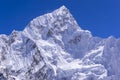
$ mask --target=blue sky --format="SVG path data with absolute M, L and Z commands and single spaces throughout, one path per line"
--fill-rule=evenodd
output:
M 112 35 L 116 37 L 120 37 L 120 0 L 0 0 L 0 34 L 10 34 L 14 29 L 17 30 L 23 30 L 28 23 L 34 18 L 41 15 L 52 11 L 58 8 L 63 5 L 65 5 L 70 11 L 74 17 L 77 21 L 81 28 L 90 30 L 94 36 L 104 37 L 108 37 L 108 36 Z

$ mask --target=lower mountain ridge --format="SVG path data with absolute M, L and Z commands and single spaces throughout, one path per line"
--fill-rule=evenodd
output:
M 96 37 L 92 36 L 91 32 L 90 31 L 81 29 L 69 11 L 65 6 L 63 6 L 58 9 L 52 12 L 38 17 L 32 20 L 26 27 L 23 31 L 13 31 L 9 36 L 2 34 L 0 36 L 0 80 L 120 80 L 120 69 L 119 71 L 120 65 L 120 39 L 117 39 L 111 36 L 108 38 L 102 39 L 104 38 Z

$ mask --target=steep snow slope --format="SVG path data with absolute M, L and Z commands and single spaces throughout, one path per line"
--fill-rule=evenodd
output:
M 77 23 L 70 13 L 68 9 L 64 6 L 63 6 L 58 9 L 52 12 L 38 17 L 32 20 L 23 31 L 13 31 L 11 35 L 9 36 L 4 35 L 0 35 L 0 80 L 119 80 L 120 78 L 120 72 L 119 68 L 120 64 L 120 51 L 119 53 L 120 47 L 120 39 L 116 39 L 113 37 L 111 37 L 104 39 L 97 37 L 93 37 L 90 31 L 86 30 L 82 30 Z

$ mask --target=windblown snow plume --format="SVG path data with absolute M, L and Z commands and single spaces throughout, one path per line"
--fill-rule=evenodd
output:
M 52 12 L 38 17 L 32 20 L 26 27 L 23 31 L 13 31 L 10 36 L 4 35 L 0 35 L 0 80 L 120 80 L 120 39 L 116 39 L 113 37 L 111 37 L 104 39 L 97 37 L 93 37 L 90 31 L 81 29 L 66 7 L 64 6 L 63 6 L 58 9 Z

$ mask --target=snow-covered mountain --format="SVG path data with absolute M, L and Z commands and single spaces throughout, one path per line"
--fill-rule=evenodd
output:
M 58 9 L 52 12 L 38 17 L 32 20 L 26 27 L 23 31 L 13 31 L 10 36 L 4 35 L 0 35 L 0 80 L 120 80 L 120 39 L 117 39 L 111 36 L 111 37 L 104 39 L 97 37 L 93 37 L 90 31 L 81 29 L 66 7 L 64 6 L 63 6 Z

